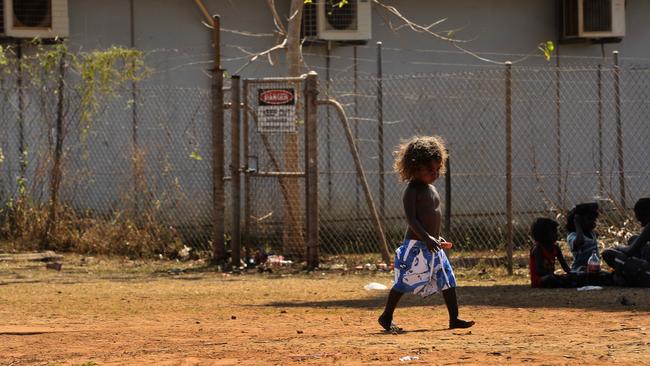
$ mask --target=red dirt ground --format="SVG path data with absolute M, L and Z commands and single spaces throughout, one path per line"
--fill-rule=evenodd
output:
M 529 288 L 525 277 L 499 277 L 488 280 L 461 278 L 459 292 L 462 317 L 477 320 L 477 325 L 469 330 L 448 330 L 445 309 L 440 296 L 424 300 L 411 296 L 404 299 L 396 314 L 396 320 L 408 331 L 400 336 L 382 333 L 375 321 L 385 301 L 386 291 L 366 292 L 362 286 L 372 281 L 390 285 L 391 275 L 384 273 L 343 275 L 339 272 L 285 275 L 266 274 L 227 276 L 206 270 L 177 272 L 167 270 L 176 263 L 162 265 L 104 261 L 92 266 L 82 265 L 75 259 L 66 259 L 62 272 L 46 271 L 41 263 L 0 264 L 0 365 L 206 365 L 419 364 L 453 365 L 460 364 L 494 365 L 511 364 L 551 365 L 601 364 L 650 365 L 650 289 L 608 289 L 591 292 L 578 292 L 574 289 L 534 290 Z M 403 356 L 418 356 L 417 361 L 399 362 Z

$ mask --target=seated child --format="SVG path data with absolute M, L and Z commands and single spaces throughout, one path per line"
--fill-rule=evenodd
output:
M 558 224 L 556 221 L 546 218 L 538 218 L 533 223 L 531 229 L 531 235 L 535 243 L 530 252 L 529 267 L 532 288 L 544 288 L 573 287 L 577 286 L 576 281 L 569 277 L 570 269 L 559 247 L 556 243 L 558 236 L 557 232 Z M 568 275 L 554 275 L 556 258 L 558 260 L 562 268 Z
M 641 198 L 636 203 L 634 207 L 635 216 L 643 228 L 640 234 L 630 238 L 629 245 L 607 249 L 603 251 L 603 259 L 622 279 L 621 284 L 625 284 L 635 286 L 650 287 L 650 198 Z
M 566 227 L 568 233 L 567 242 L 574 258 L 571 268 L 572 271 L 581 272 L 585 272 L 587 267 L 588 260 L 594 251 L 599 255 L 597 236 L 594 230 L 596 226 L 596 221 L 598 217 L 598 203 L 586 203 L 577 205 L 568 213 Z

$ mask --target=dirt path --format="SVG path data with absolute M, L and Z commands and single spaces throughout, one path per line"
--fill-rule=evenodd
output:
M 144 272 L 131 275 L 122 275 L 73 269 L 57 273 L 34 267 L 26 269 L 0 268 L 0 365 L 126 365 L 211 365 L 394 364 L 473 364 L 488 365 L 519 364 L 569 365 L 578 364 L 650 364 L 650 289 L 614 289 L 584 293 L 573 290 L 530 290 L 524 278 L 493 281 L 463 281 L 459 290 L 461 315 L 479 322 L 472 330 L 446 330 L 446 311 L 439 295 L 425 301 L 412 296 L 405 299 L 395 318 L 407 331 L 404 335 L 391 335 L 380 332 L 375 320 L 382 307 L 386 292 L 366 292 L 362 286 L 371 281 L 390 284 L 390 275 L 341 275 L 335 272 L 282 277 L 265 275 L 229 276 L 204 272 L 169 275 L 164 272 Z M 418 356 L 417 360 L 400 362 L 399 357 Z

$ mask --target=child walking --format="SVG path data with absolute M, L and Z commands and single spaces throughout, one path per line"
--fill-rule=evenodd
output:
M 397 332 L 402 330 L 393 321 L 393 313 L 399 301 L 404 293 L 414 293 L 426 297 L 441 290 L 449 315 L 449 328 L 470 328 L 475 322 L 461 320 L 458 316 L 458 306 L 455 288 L 456 282 L 452 267 L 441 245 L 440 231 L 441 219 L 440 198 L 438 192 L 432 184 L 444 171 L 447 154 L 442 139 L 436 135 L 429 137 L 414 137 L 398 147 L 394 168 L 403 182 L 408 182 L 403 194 L 403 203 L 407 224 L 407 228 L 403 243 L 396 251 L 395 266 L 395 283 L 388 296 L 386 307 L 378 320 L 380 325 L 387 331 Z

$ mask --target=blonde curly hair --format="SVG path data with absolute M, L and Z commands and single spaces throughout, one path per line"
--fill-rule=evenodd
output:
M 414 179 L 420 170 L 426 167 L 433 161 L 441 163 L 440 175 L 445 174 L 445 168 L 448 155 L 444 144 L 444 140 L 439 136 L 415 136 L 410 139 L 400 144 L 394 153 L 395 157 L 393 168 L 399 175 L 401 181 L 408 181 Z

